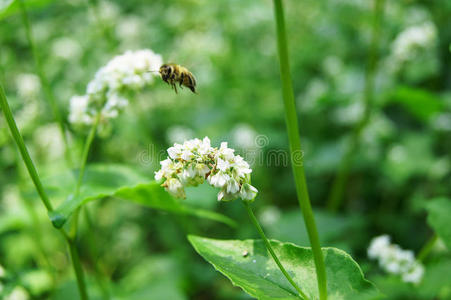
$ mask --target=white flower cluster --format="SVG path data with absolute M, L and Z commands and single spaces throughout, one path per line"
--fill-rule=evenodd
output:
M 422 50 L 432 49 L 436 42 L 437 36 L 436 28 L 432 22 L 426 22 L 422 24 L 409 27 L 398 35 L 393 43 L 392 49 L 394 57 L 401 62 L 405 61 L 409 61 L 415 58 L 418 52 Z
M 389 235 L 383 235 L 373 239 L 368 249 L 368 257 L 372 259 L 378 259 L 380 267 L 389 273 L 393 274 L 400 275 L 404 282 L 419 283 L 424 275 L 424 268 L 422 264 L 416 260 L 413 251 L 401 249 L 397 244 L 391 244 Z
M 257 195 L 257 189 L 250 184 L 250 175 L 252 171 L 246 161 L 240 156 L 234 154 L 234 149 L 228 148 L 226 141 L 220 144 L 220 149 L 211 147 L 209 138 L 205 136 L 204 140 L 194 139 L 186 141 L 182 144 L 175 144 L 167 150 L 169 157 L 165 160 L 161 161 L 161 169 L 155 173 L 155 179 L 160 180 L 164 179 L 163 187 L 170 193 L 176 197 L 181 198 L 185 198 L 185 193 L 184 188 L 188 186 L 196 186 L 203 183 L 206 179 L 210 185 L 222 189 L 218 194 L 218 201 L 226 201 L 240 198 L 246 201 L 252 201 Z
M 151 71 L 157 71 L 162 63 L 162 59 L 160 55 L 156 54 L 151 50 L 145 49 L 146 50 L 128 51 L 121 55 L 115 57 L 103 67 L 97 71 L 93 80 L 88 84 L 86 95 L 80 96 L 73 96 L 70 100 L 70 108 L 69 121 L 76 125 L 92 125 L 99 110 L 101 114 L 101 120 L 116 118 L 121 110 L 128 104 L 127 93 L 140 90 L 153 82 L 153 77 L 159 74 Z

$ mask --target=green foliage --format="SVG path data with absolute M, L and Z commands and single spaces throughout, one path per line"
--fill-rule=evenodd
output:
M 427 219 L 429 224 L 443 241 L 447 247 L 451 250 L 451 200 L 448 198 L 437 198 L 432 200 L 431 200 L 426 204 L 426 208 L 428 212 L 428 217 Z
M 70 216 L 76 209 L 90 201 L 107 197 L 113 197 L 136 203 L 151 208 L 174 213 L 191 215 L 208 219 L 224 223 L 231 226 L 236 226 L 236 222 L 229 218 L 214 212 L 190 206 L 172 197 L 161 187 L 159 183 L 152 180 L 132 168 L 121 165 L 96 165 L 88 166 L 86 171 L 82 188 L 81 188 L 79 197 L 67 196 L 66 200 L 57 207 L 50 215 L 51 220 L 55 227 L 61 228 Z M 74 190 L 77 177 L 72 174 L 65 174 L 53 177 L 47 181 L 47 185 L 54 197 Z
M 189 235 L 189 240 L 197 252 L 217 269 L 231 280 L 233 284 L 240 287 L 252 296 L 262 299 L 296 299 L 297 293 L 282 274 L 267 251 L 261 240 L 218 240 Z M 369 295 L 376 297 L 378 293 L 374 286 L 364 278 L 361 270 L 357 263 L 346 253 L 336 248 L 323 248 L 323 253 L 325 260 L 328 282 L 328 291 L 329 299 L 348 299 L 359 296 L 364 298 Z M 288 243 L 283 243 L 273 240 L 271 244 L 276 254 L 280 258 L 281 262 L 296 282 L 310 299 L 318 298 L 318 292 L 312 252 L 310 248 L 301 247 Z
M 16 14 L 20 12 L 20 6 L 19 1 L 24 1 L 27 8 L 27 9 L 31 9 L 45 6 L 54 0 L 0 0 L 0 20 L 6 17 Z

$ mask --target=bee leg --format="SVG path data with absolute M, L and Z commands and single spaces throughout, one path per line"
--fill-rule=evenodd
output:
M 173 83 L 172 85 L 174 89 L 176 94 L 178 93 L 176 85 Z

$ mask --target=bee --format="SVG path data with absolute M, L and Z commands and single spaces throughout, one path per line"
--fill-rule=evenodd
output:
M 194 75 L 186 68 L 182 66 L 171 63 L 167 63 L 169 64 L 164 64 L 160 67 L 159 72 L 162 80 L 171 85 L 174 89 L 177 94 L 177 90 L 176 83 L 179 83 L 180 89 L 183 86 L 187 87 L 194 93 L 196 93 L 195 89 L 196 85 L 196 81 Z

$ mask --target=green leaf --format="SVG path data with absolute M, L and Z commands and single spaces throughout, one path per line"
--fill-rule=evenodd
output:
M 442 110 L 443 106 L 443 101 L 435 95 L 435 94 L 423 89 L 413 88 L 405 86 L 400 86 L 391 96 L 391 101 L 401 104 L 407 111 L 420 120 L 426 121 Z
M 72 194 L 66 195 L 74 190 L 77 174 L 63 174 L 50 178 L 45 181 L 45 185 L 50 195 L 54 198 L 65 197 L 66 199 L 49 215 L 54 227 L 61 228 L 73 212 L 79 207 L 90 201 L 106 197 L 115 197 L 130 201 L 152 208 L 175 213 L 191 215 L 208 219 L 224 223 L 231 226 L 236 226 L 236 223 L 231 219 L 215 212 L 194 207 L 182 202 L 185 200 L 179 200 L 172 197 L 156 182 L 132 168 L 121 165 L 107 165 L 99 164 L 97 165 L 91 165 L 86 168 L 83 184 L 80 190 L 80 195 L 75 198 Z
M 0 0 L 0 19 L 2 19 L 11 15 L 13 15 L 19 12 L 20 10 L 20 5 L 19 0 Z M 53 1 L 54 0 L 24 0 L 26 5 L 26 10 L 44 6 Z
M 129 188 L 121 188 L 113 195 L 116 197 L 143 205 L 152 208 L 180 214 L 186 214 L 208 219 L 226 224 L 232 227 L 238 227 L 235 221 L 225 216 L 208 210 L 192 207 L 182 203 L 186 200 L 180 200 L 170 196 L 158 183 L 154 181 L 146 184 L 142 184 Z
M 426 208 L 428 212 L 427 220 L 430 226 L 434 229 L 437 234 L 443 241 L 449 250 L 451 250 L 451 200 L 447 198 L 437 198 L 430 201 L 426 204 Z
M 188 236 L 189 240 L 197 252 L 223 274 L 231 280 L 233 284 L 240 287 L 249 294 L 259 299 L 297 299 L 295 290 L 283 275 L 265 248 L 263 241 L 259 240 L 218 240 L 195 236 Z M 329 299 L 372 299 L 379 298 L 380 294 L 372 284 L 365 279 L 359 266 L 351 257 L 343 251 L 335 248 L 323 248 L 327 274 Z M 312 252 L 310 248 L 297 246 L 293 244 L 272 240 L 271 244 L 284 267 L 303 291 L 311 299 L 318 299 L 316 276 Z

